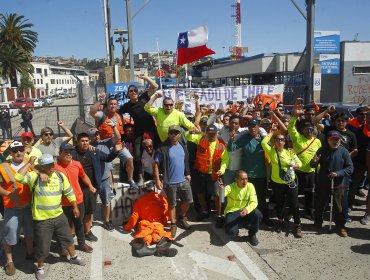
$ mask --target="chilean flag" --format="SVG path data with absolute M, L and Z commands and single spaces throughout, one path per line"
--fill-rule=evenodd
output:
M 197 60 L 208 55 L 215 54 L 215 52 L 207 47 L 206 44 L 208 40 L 208 27 L 204 25 L 190 31 L 186 32 L 179 33 L 178 37 L 177 54 L 177 65 L 181 65 L 189 63 Z

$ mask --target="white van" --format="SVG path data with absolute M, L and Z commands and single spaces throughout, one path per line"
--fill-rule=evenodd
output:
M 0 102 L 0 107 L 1 109 L 6 108 L 9 110 L 10 117 L 14 117 L 19 115 L 19 109 L 14 107 L 10 102 Z

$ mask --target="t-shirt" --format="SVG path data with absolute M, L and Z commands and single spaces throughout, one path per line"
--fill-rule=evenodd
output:
M 257 207 L 258 203 L 256 192 L 253 183 L 248 182 L 245 187 L 241 188 L 235 182 L 225 187 L 225 197 L 227 197 L 227 204 L 225 208 L 224 214 L 226 215 L 228 213 L 238 211 L 245 207 L 247 210 L 248 214 L 250 213 Z
M 50 144 L 47 146 L 42 143 L 40 143 L 37 147 L 41 152 L 43 154 L 50 154 L 54 156 L 54 158 L 58 157 L 59 153 L 59 149 L 61 145 L 63 142 L 63 137 L 57 137 L 57 138 L 52 140 Z
M 89 157 L 87 152 L 82 152 L 78 150 L 77 151 L 76 156 L 77 154 L 77 159 L 81 164 L 86 174 L 89 178 L 93 186 L 97 186 L 96 181 L 94 173 L 94 168 L 93 163 L 90 156 Z M 79 183 L 82 189 L 89 187 L 85 185 L 79 177 Z
M 152 116 L 144 110 L 144 105 L 148 102 L 150 98 L 148 92 L 144 92 L 138 97 L 138 102 L 134 103 L 129 101 L 122 106 L 119 110 L 119 114 L 124 114 L 128 113 L 134 121 L 135 132 L 135 136 L 141 135 L 145 132 L 153 132 L 156 130 L 154 120 Z
M 184 170 L 185 172 L 185 154 L 184 150 L 181 145 L 181 144 L 177 143 L 177 144 L 170 147 L 169 152 L 169 162 L 168 166 L 169 170 L 168 175 L 169 173 L 169 179 L 168 184 L 175 184 L 180 183 L 185 181 Z
M 327 139 L 327 137 L 328 133 L 333 130 L 338 131 L 341 135 L 341 145 L 349 151 L 347 152 L 350 152 L 357 148 L 357 142 L 356 135 L 351 131 L 347 129 L 346 131 L 341 131 L 336 128 L 337 127 L 329 126 L 325 126 L 323 132 L 323 133 Z M 323 145 L 327 145 L 327 143 L 322 143 Z
M 83 194 L 79 183 L 78 178 L 84 175 L 85 173 L 83 168 L 80 162 L 73 160 L 67 165 L 63 165 L 59 162 L 54 164 L 54 169 L 61 172 L 62 173 L 67 177 L 69 182 L 73 189 L 74 193 L 76 197 L 76 203 L 80 205 L 83 201 Z M 71 206 L 71 205 L 67 199 L 63 196 L 62 202 L 62 206 Z

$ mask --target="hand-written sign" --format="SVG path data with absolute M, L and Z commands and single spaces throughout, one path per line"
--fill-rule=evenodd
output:
M 135 201 L 146 193 L 147 193 L 147 189 L 153 188 L 153 181 L 146 181 L 143 186 L 139 186 L 139 189 L 130 188 L 129 184 L 122 183 L 118 183 L 116 190 L 116 196 L 112 199 L 111 203 L 111 207 L 112 211 L 111 210 L 112 221 L 113 225 L 116 225 L 120 226 L 124 223 L 128 221 L 132 213 Z

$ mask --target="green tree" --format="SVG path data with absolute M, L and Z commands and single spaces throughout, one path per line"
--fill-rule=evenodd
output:
M 20 88 L 21 89 L 33 89 L 34 87 L 34 85 L 32 79 L 31 80 L 30 75 L 23 75 L 20 81 L 19 89 Z
M 9 78 L 11 82 L 12 86 L 17 86 L 17 70 L 23 77 L 33 73 L 33 68 L 31 64 L 32 58 L 32 54 L 36 46 L 38 34 L 30 29 L 34 26 L 30 22 L 29 24 L 27 19 L 20 15 L 13 13 L 8 15 L 0 14 L 0 74 L 5 78 Z

